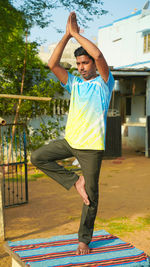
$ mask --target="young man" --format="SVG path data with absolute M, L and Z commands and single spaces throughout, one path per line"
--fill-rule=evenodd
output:
M 55 74 L 62 84 L 71 94 L 71 99 L 69 113 L 66 127 L 65 138 L 61 140 L 56 140 L 40 148 L 32 154 L 31 161 L 36 166 L 67 189 L 74 185 L 84 202 L 78 235 L 79 241 L 79 245 L 76 252 L 77 255 L 82 255 L 91 252 L 88 245 L 91 241 L 94 227 L 94 223 L 97 211 L 98 203 L 98 186 L 99 176 L 103 153 L 105 146 L 106 118 L 114 82 L 114 80 L 102 53 L 91 41 L 80 35 L 75 13 L 71 12 L 67 21 L 66 32 L 61 40 L 56 47 L 50 59 L 48 64 L 53 73 Z M 70 38 L 74 37 L 80 44 L 82 46 L 75 51 L 77 66 L 79 72 L 83 78 L 77 77 L 67 72 L 64 68 L 60 66 L 60 60 L 65 47 Z M 73 171 L 72 173 L 56 163 L 56 160 L 64 159 L 72 156 L 76 157 L 80 163 L 83 175 L 79 177 Z M 99 75 L 95 72 L 97 68 Z

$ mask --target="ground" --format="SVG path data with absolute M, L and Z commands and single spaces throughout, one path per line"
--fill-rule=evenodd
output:
M 100 177 L 100 185 L 99 208 L 95 225 L 95 230 L 104 229 L 126 241 L 130 242 L 138 248 L 143 250 L 150 256 L 150 169 L 150 159 L 141 154 L 124 153 L 121 158 L 113 159 L 105 159 L 103 162 Z M 78 228 L 82 205 L 82 200 L 73 187 L 70 191 L 67 191 L 55 182 L 44 175 L 35 181 L 29 181 L 29 203 L 21 206 L 5 209 L 5 230 L 6 240 L 16 241 L 17 240 L 39 238 L 46 238 L 55 235 L 68 234 L 77 232 Z M 11 266 L 11 260 L 4 248 L 4 241 L 0 245 L 0 266 L 7 267 Z M 37 172 L 33 168 L 32 171 Z

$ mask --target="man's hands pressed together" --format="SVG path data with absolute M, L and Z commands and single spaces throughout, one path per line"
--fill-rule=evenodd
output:
M 67 24 L 71 35 L 73 38 L 76 33 L 78 34 L 80 29 L 77 23 L 76 15 L 75 12 L 71 12 L 69 16 Z

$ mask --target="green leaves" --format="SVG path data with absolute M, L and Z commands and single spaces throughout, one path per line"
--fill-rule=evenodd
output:
M 20 3 L 18 6 L 18 2 L 17 0 L 13 0 L 12 2 L 13 6 L 17 7 L 17 11 L 18 10 L 23 13 L 27 23 L 28 27 L 29 28 L 30 28 L 35 25 L 37 25 L 41 27 L 42 28 L 46 27 L 52 21 L 51 16 L 52 18 L 52 10 L 58 7 L 55 1 L 43 0 L 24 0 L 20 1 Z
M 13 6 L 17 7 L 17 11 L 18 10 L 23 13 L 27 22 L 29 28 L 34 25 L 37 25 L 43 28 L 45 27 L 55 19 L 53 16 L 53 10 L 55 9 L 64 8 L 69 11 L 68 12 L 72 11 L 76 11 L 78 13 L 78 17 L 80 24 L 80 25 L 85 26 L 87 25 L 87 21 L 93 19 L 93 15 L 98 16 L 102 15 L 107 13 L 107 11 L 102 8 L 104 3 L 100 0 L 47 0 L 23 0 L 18 2 L 22 3 L 19 6 L 17 0 L 12 0 Z
M 100 0 L 92 0 L 94 1 L 88 0 L 60 0 L 61 5 L 65 7 L 66 10 L 71 11 L 76 11 L 78 16 L 77 15 L 78 19 L 80 25 L 85 27 L 86 29 L 87 27 L 87 22 L 93 20 L 93 15 L 98 16 L 98 17 L 102 15 L 107 13 L 109 11 L 107 11 L 102 8 L 103 4 L 104 3 Z
M 29 132 L 28 139 L 29 137 L 28 143 L 29 149 L 33 149 L 34 150 L 45 144 L 45 143 L 50 141 L 50 140 L 58 138 L 63 130 L 64 130 L 64 126 L 61 126 L 60 119 L 61 121 L 61 119 L 57 117 L 56 120 L 49 120 L 48 123 L 45 124 L 43 123 L 40 124 L 40 128 L 36 129 L 29 130 Z

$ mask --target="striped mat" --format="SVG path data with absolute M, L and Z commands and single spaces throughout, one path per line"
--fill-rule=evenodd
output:
M 134 267 L 150 266 L 150 264 L 147 255 L 142 251 L 136 248 L 131 244 L 123 241 L 117 237 L 108 233 L 104 230 L 99 231 L 95 231 L 93 237 L 91 244 L 90 242 L 91 253 L 87 255 L 80 255 L 76 256 L 75 254 L 78 244 L 77 234 L 68 235 L 60 236 L 55 236 L 51 238 L 41 239 L 26 240 L 18 241 L 14 242 L 8 241 L 8 245 L 12 252 L 16 254 L 21 260 L 26 266 L 35 267 L 47 267 L 54 266 L 60 267 L 64 266 L 69 267 L 69 266 L 80 267 L 85 266 L 83 267 L 111 266 L 121 266 L 125 265 Z

